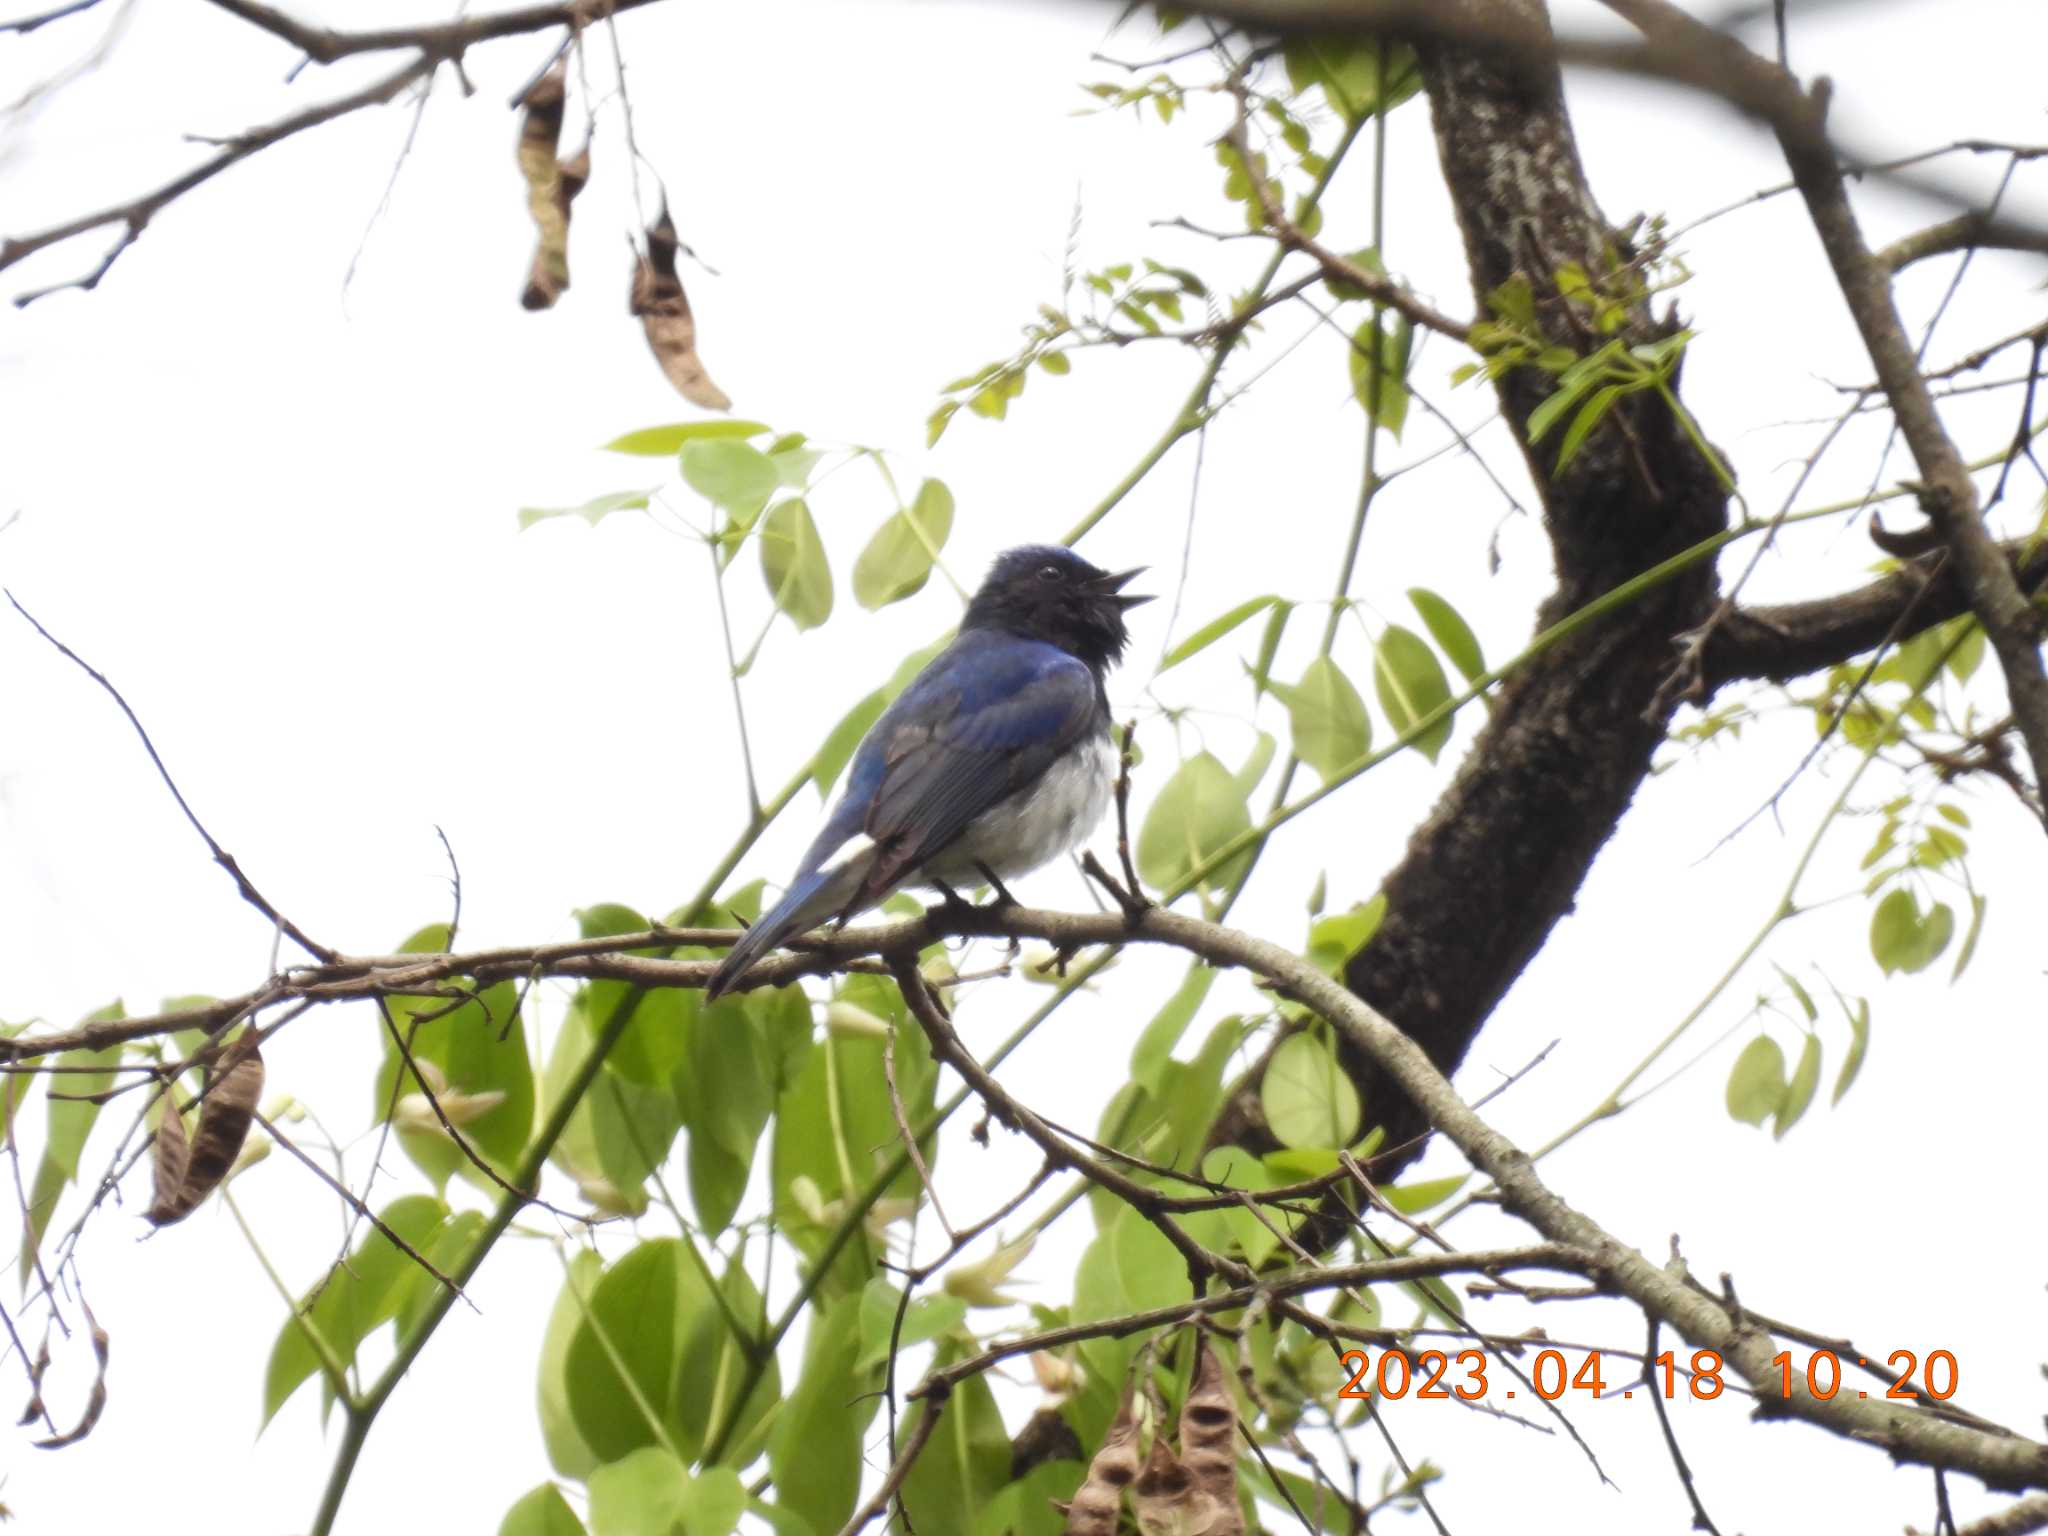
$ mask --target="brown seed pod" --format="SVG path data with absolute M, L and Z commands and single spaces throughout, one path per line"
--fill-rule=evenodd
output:
M 697 353 L 694 318 L 675 267 L 680 242 L 666 206 L 647 232 L 647 253 L 639 261 L 631 283 L 629 312 L 641 319 L 649 346 L 666 377 L 688 401 L 708 409 L 725 410 L 731 406 L 730 398 L 710 380 Z
M 199 1124 L 191 1139 L 180 1179 L 168 1187 L 164 1180 L 168 1156 L 164 1148 L 165 1127 L 177 1124 L 171 1139 L 182 1143 L 185 1133 L 170 1095 L 165 1096 L 164 1125 L 159 1128 L 156 1198 L 144 1217 L 157 1227 L 172 1224 L 190 1213 L 220 1182 L 235 1161 L 247 1137 L 264 1084 L 265 1070 L 259 1053 L 253 1044 L 240 1048 L 231 1047 L 227 1064 L 209 1077 L 209 1089 L 203 1097 Z

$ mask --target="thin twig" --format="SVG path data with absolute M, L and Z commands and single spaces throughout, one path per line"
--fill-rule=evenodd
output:
M 139 736 L 149 758 L 189 824 L 201 836 L 215 862 L 232 877 L 242 898 L 308 953 L 323 961 L 333 961 L 338 953 L 311 939 L 266 899 L 243 872 L 234 857 L 217 840 L 192 809 L 173 778 L 139 718 L 114 683 L 46 629 L 9 591 L 5 594 L 15 609 L 51 646 L 86 673 L 108 693 Z

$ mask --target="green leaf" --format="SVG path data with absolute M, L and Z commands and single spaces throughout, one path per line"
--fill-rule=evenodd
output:
M 1347 1145 L 1357 1130 L 1360 1108 L 1357 1091 L 1326 1044 L 1314 1032 L 1302 1031 L 1281 1042 L 1269 1061 L 1260 1086 L 1261 1103 L 1269 1129 L 1281 1145 L 1292 1148 L 1335 1148 Z
M 1216 969 L 1199 961 L 1193 961 L 1176 991 L 1159 1010 L 1141 1033 L 1131 1055 L 1131 1077 L 1149 1090 L 1157 1091 L 1160 1067 L 1168 1060 L 1211 989 L 1217 974 Z
M 648 1446 L 596 1471 L 590 1479 L 590 1536 L 733 1536 L 748 1497 L 734 1469 L 723 1466 L 710 1468 L 695 1477 L 670 1449 Z
M 648 507 L 650 490 L 622 491 L 600 496 L 577 506 L 545 508 L 533 507 L 521 508 L 518 513 L 518 527 L 523 531 L 541 521 L 569 516 L 581 516 L 593 528 L 605 517 L 619 510 L 640 510 Z
M 1183 1219 L 1191 1234 L 1211 1246 L 1224 1247 L 1234 1243 L 1248 1266 L 1257 1269 L 1280 1245 L 1278 1231 L 1289 1232 L 1299 1222 L 1279 1210 L 1267 1208 L 1264 1220 L 1240 1206 L 1217 1211 L 1191 1213 Z M 1217 1147 L 1207 1152 L 1201 1162 L 1202 1177 L 1210 1182 L 1258 1195 L 1285 1182 L 1240 1147 Z
M 658 426 L 627 433 L 604 445 L 604 450 L 638 456 L 664 457 L 677 454 L 687 442 L 734 438 L 746 438 L 766 434 L 771 428 L 759 422 L 720 419 Z
M 1253 665 L 1254 701 L 1265 691 L 1286 626 L 1294 607 L 1290 602 L 1280 600 L 1275 602 L 1264 629 L 1257 657 Z
M 1970 895 L 1972 914 L 1962 947 L 1959 952 L 1950 976 L 1951 983 L 1959 979 L 1973 957 L 1983 925 L 1988 903 L 1988 896 L 1972 891 Z
M 1162 673 L 1195 655 L 1240 626 L 1256 614 L 1280 602 L 1276 595 L 1267 595 L 1247 600 L 1203 626 L 1170 650 L 1161 662 L 1158 671 Z
M 1873 956 L 1887 975 L 1901 971 L 1911 974 L 1925 970 L 1946 948 L 1954 933 L 1954 913 L 1945 903 L 1937 903 L 1923 915 L 1914 891 L 1897 885 L 1879 903 L 1872 917 L 1870 940 Z
M 665 1088 L 679 1065 L 688 1057 L 691 1039 L 697 1031 L 698 993 L 685 989 L 651 989 L 640 997 L 632 1017 L 607 1058 L 606 1070 L 640 1086 Z M 601 903 L 575 911 L 580 937 L 590 939 L 645 932 L 654 926 L 647 917 L 623 903 Z M 576 1011 L 593 1039 L 632 992 L 628 983 L 601 980 L 589 985 L 579 997 Z M 656 958 L 668 953 L 658 946 L 626 952 L 634 956 Z
M 730 1222 L 746 1189 L 758 1140 L 773 1110 L 780 1051 L 777 1035 L 798 1030 L 806 1047 L 811 1033 L 811 1008 L 799 989 L 776 988 L 722 1000 L 701 1010 L 687 1060 L 675 1077 L 676 1099 L 683 1122 L 689 1127 L 689 1171 L 693 1202 L 706 1235 L 717 1235 Z
M 856 1369 L 865 1372 L 883 1365 L 889 1357 L 900 1293 L 891 1282 L 879 1277 L 870 1280 L 860 1294 L 859 1327 L 860 1350 Z M 905 1311 L 901 1332 L 895 1336 L 896 1348 L 904 1351 L 950 1333 L 964 1322 L 968 1303 L 958 1296 L 936 1292 L 916 1298 Z
M 1354 396 L 1365 410 L 1370 421 L 1398 439 L 1405 423 L 1410 397 L 1406 379 L 1412 341 L 1412 325 L 1406 316 L 1390 315 L 1379 321 L 1369 318 L 1356 331 L 1347 357 Z M 1372 374 L 1376 356 L 1378 371 L 1376 380 Z
M 681 450 L 682 477 L 695 491 L 729 513 L 736 523 L 751 524 L 780 484 L 779 470 L 767 455 L 734 437 L 687 440 Z
M 1387 907 L 1385 893 L 1377 893 L 1367 902 L 1355 904 L 1346 911 L 1322 917 L 1311 924 L 1306 958 L 1334 979 L 1340 979 L 1351 960 L 1370 940 L 1383 920 Z
M 1185 1302 L 1193 1297 L 1184 1262 L 1167 1238 L 1141 1212 L 1125 1206 L 1108 1231 L 1120 1281 L 1120 1289 L 1129 1310 L 1152 1310 Z
M 1610 384 L 1601 388 L 1579 409 L 1560 444 L 1553 472 L 1560 476 L 1576 456 L 1590 435 L 1625 391 L 1625 386 L 1618 384 Z
M 824 456 L 824 451 L 805 447 L 807 440 L 803 434 L 793 433 L 777 438 L 767 450 L 768 456 L 777 469 L 782 485 L 800 492 L 808 487 L 810 472 Z
M 865 1296 L 846 1295 L 813 1314 L 802 1372 L 777 1419 L 768 1441 L 769 1470 L 778 1506 L 803 1518 L 814 1532 L 837 1533 L 851 1516 L 861 1491 L 863 1434 L 878 1404 L 871 1390 L 875 1371 L 856 1365 L 862 1339 L 859 1324 Z
M 440 1275 L 455 1276 L 486 1225 L 483 1211 L 468 1210 L 454 1213 L 434 1231 L 427 1245 L 418 1249 Z M 404 1337 L 419 1323 L 443 1295 L 443 1287 L 434 1275 L 414 1264 L 398 1279 L 394 1319 L 396 1336 Z
M 613 1463 L 643 1449 L 668 1444 L 693 1457 L 701 1444 L 684 1423 L 674 1398 L 680 1378 L 685 1337 L 703 1319 L 723 1327 L 699 1262 L 686 1252 L 687 1237 L 644 1241 L 609 1267 L 598 1281 L 570 1341 L 566 1359 L 567 1400 L 575 1431 L 601 1463 Z M 594 1496 L 601 1470 L 590 1478 Z
M 1343 277 L 1332 275 L 1325 278 L 1326 285 L 1333 298 L 1348 302 L 1364 301 L 1372 296 L 1367 289 Z M 1385 265 L 1375 247 L 1365 247 L 1347 254 L 1346 259 L 1351 265 L 1381 277 L 1387 276 Z M 1353 356 L 1359 355 L 1354 345 Z
M 550 1154 L 550 1161 L 576 1181 L 584 1197 L 605 1212 L 632 1215 L 643 1214 L 649 1204 L 644 1185 L 653 1165 L 648 1154 L 665 1155 L 680 1121 L 667 1083 L 651 1087 L 628 1079 L 608 1061 L 573 1112 Z M 592 1050 L 597 1033 L 591 1023 L 593 983 L 576 993 L 555 1037 L 541 1085 L 541 1104 L 558 1102 Z M 649 1002 L 664 994 L 649 993 Z
M 1807 1032 L 1798 1063 L 1794 1069 L 1781 1102 L 1776 1111 L 1773 1132 L 1774 1139 L 1781 1139 L 1803 1115 L 1810 1104 L 1818 1083 L 1822 1064 L 1822 1047 L 1817 1033 Z
M 1954 934 L 1954 912 L 1947 904 L 1938 902 L 1928 913 L 1922 927 L 1920 943 L 1915 964 L 1909 968 L 1916 972 L 1930 966 L 1946 949 Z
M 1085 1477 L 1086 1469 L 1079 1460 L 1060 1459 L 1036 1465 L 1025 1477 L 1008 1485 L 978 1513 L 969 1536 L 1063 1536 L 1068 1524 L 1059 1509 L 1072 1500 Z
M 1406 593 L 1432 638 L 1468 683 L 1476 683 L 1487 671 L 1480 642 L 1458 612 L 1443 598 L 1429 589 L 1414 586 Z
M 765 1431 L 771 1427 L 783 1395 L 779 1360 L 770 1359 L 743 1405 L 734 1402 L 754 1339 L 764 1338 L 767 1326 L 762 1298 L 736 1253 L 719 1282 L 724 1307 L 707 1307 L 697 1314 L 682 1347 L 677 1406 L 691 1445 L 708 1444 L 714 1426 L 730 1425 L 723 1459 L 733 1466 L 746 1466 L 762 1451 Z M 735 1325 L 746 1334 L 745 1340 L 734 1336 Z
M 1818 1016 L 1818 1011 L 1809 992 L 1794 975 L 1781 966 L 1774 963 L 1774 967 L 1796 999 L 1809 1022 L 1815 1021 Z
M 828 619 L 833 608 L 834 590 L 829 563 L 810 510 L 802 498 L 785 499 L 769 511 L 761 526 L 760 545 L 763 574 L 773 601 L 802 631 L 818 627 Z
M 929 578 L 937 552 L 943 549 L 953 525 L 955 506 L 951 492 L 942 481 L 926 479 L 909 507 L 892 514 L 878 529 L 856 560 L 852 579 L 855 598 L 866 609 L 873 611 L 911 596 L 923 588 Z
M 911 1524 L 920 1532 L 961 1533 L 968 1532 L 976 1515 L 1009 1481 L 1010 1443 L 985 1376 L 974 1376 L 953 1391 L 925 1447 L 903 1483 L 901 1496 Z M 904 1435 L 915 1434 L 919 1415 L 931 1411 L 922 1401 L 904 1426 Z M 940 1361 L 950 1360 L 955 1352 L 941 1349 Z
M 1742 1122 L 1760 1126 L 1766 1118 L 1776 1113 L 1786 1094 L 1785 1062 L 1782 1050 L 1774 1039 L 1767 1035 L 1759 1035 L 1739 1054 L 1729 1076 L 1726 1091 L 1726 1105 L 1731 1117 Z
M 1420 90 L 1420 73 L 1411 50 L 1404 44 L 1384 44 L 1371 38 L 1342 35 L 1296 36 L 1285 45 L 1284 56 L 1289 79 L 1296 93 L 1319 85 L 1332 108 L 1351 121 L 1371 113 L 1390 111 Z M 1380 56 L 1382 46 L 1388 49 L 1383 64 Z
M 1568 370 L 1560 379 L 1559 387 L 1532 410 L 1526 425 L 1526 438 L 1532 444 L 1540 442 L 1563 416 L 1565 412 L 1573 408 L 1584 394 L 1594 386 L 1597 378 L 1592 373 L 1582 372 L 1575 376 Z
M 27 1201 L 20 1259 L 20 1277 L 24 1292 L 35 1269 L 37 1251 L 65 1187 L 77 1180 L 83 1150 L 102 1107 L 90 1097 L 104 1092 L 113 1085 L 113 1069 L 121 1054 L 119 1045 L 96 1051 L 76 1050 L 62 1053 L 53 1064 L 71 1070 L 53 1074 L 56 1094 L 47 1098 L 47 1138 Z M 123 1005 L 117 1001 L 87 1016 L 81 1023 L 107 1022 L 126 1017 Z M 9 1090 L 12 1094 L 15 1078 L 9 1077 Z
M 392 1039 L 393 1032 L 409 1042 L 409 1055 L 432 1087 L 436 1071 L 443 1085 L 432 1095 L 469 1148 L 503 1175 L 509 1174 L 524 1149 L 533 1124 L 535 1087 L 517 984 L 503 980 L 451 1011 L 441 997 L 392 997 L 385 1002 L 392 1026 L 382 1030 L 382 1060 L 373 1085 L 373 1115 L 379 1122 L 390 1116 L 406 1153 L 438 1185 L 456 1171 L 494 1194 L 498 1186 L 478 1169 L 443 1128 L 412 1068 L 407 1066 Z M 436 922 L 417 931 L 400 946 L 400 953 L 434 954 L 446 951 L 448 926 Z
M 1985 633 L 1973 616 L 1965 615 L 1952 623 L 1962 626 L 1961 639 L 1954 641 L 1955 647 L 1948 655 L 1947 665 L 1958 683 L 1967 683 L 1980 665 L 1985 651 Z
M 1048 351 L 1040 354 L 1036 360 L 1039 367 L 1045 372 L 1058 376 L 1067 375 L 1071 369 L 1071 360 L 1064 351 Z
M 1887 976 L 1906 967 L 1916 944 L 1920 921 L 1917 899 L 1909 889 L 1895 886 L 1880 902 L 1873 913 L 1870 932 L 1870 945 L 1873 957 Z
M 1269 768 L 1277 752 L 1277 742 L 1270 733 L 1258 731 L 1253 747 L 1244 763 L 1233 775 L 1233 781 L 1240 794 L 1248 801 Z M 1141 760 L 1134 757 L 1134 763 Z
M 1326 782 L 1364 756 L 1370 745 L 1371 728 L 1364 701 L 1337 663 L 1327 655 L 1314 657 L 1299 683 L 1291 687 L 1273 680 L 1269 688 L 1288 708 L 1294 754 L 1320 774 Z
M 1867 998 L 1858 998 L 1856 1008 L 1851 1011 L 1846 1000 L 1840 1000 L 1851 1030 L 1852 1041 L 1838 1074 L 1833 1090 L 1831 1103 L 1839 1103 L 1859 1073 L 1866 1054 L 1870 1028 L 1870 1006 Z
M 564 1283 L 551 1311 L 542 1341 L 538 1390 L 540 1427 L 551 1465 L 560 1476 L 583 1482 L 600 1462 L 577 1430 L 570 1412 L 567 1370 L 570 1343 L 582 1321 L 604 1264 L 595 1249 L 580 1249 L 567 1263 Z
M 1234 1015 L 1216 1023 L 1193 1061 L 1168 1060 L 1160 1071 L 1158 1096 L 1165 1106 L 1166 1138 L 1155 1154 L 1158 1161 L 1187 1170 L 1196 1166 L 1209 1129 L 1221 1105 L 1223 1075 L 1246 1031 L 1243 1019 Z
M 817 1201 L 828 1207 L 871 1184 L 900 1143 L 883 1068 L 884 1041 L 827 1031 L 780 1094 L 773 1123 L 770 1178 L 776 1216 L 784 1232 L 810 1260 L 820 1259 L 828 1235 L 800 1191 L 814 1191 Z M 906 1021 L 901 997 L 887 978 L 854 975 L 841 982 L 837 997 L 889 1022 L 895 1030 L 895 1073 L 906 1116 L 915 1125 L 930 1114 L 937 1075 L 923 1031 Z M 873 1261 L 859 1237 L 842 1248 L 831 1278 L 823 1284 L 826 1297 L 860 1287 L 872 1276 Z M 916 1168 L 905 1166 L 890 1184 L 884 1197 L 913 1199 L 923 1194 Z M 937 1162 L 936 1138 L 923 1145 L 928 1165 Z
M 1449 701 L 1451 694 L 1443 669 L 1428 644 L 1410 630 L 1390 623 L 1383 629 L 1375 649 L 1375 690 L 1381 705 L 1396 733 L 1405 735 L 1418 721 Z M 1454 720 L 1448 714 L 1416 739 L 1413 747 L 1434 763 L 1450 735 Z
M 585 1528 L 557 1486 L 552 1483 L 545 1483 L 530 1491 L 509 1509 L 499 1528 L 498 1536 L 585 1536 Z
M 1469 1175 L 1455 1175 L 1381 1189 L 1381 1194 L 1394 1209 L 1404 1214 L 1413 1216 L 1429 1210 L 1453 1197 L 1467 1182 Z
M 1141 827 L 1134 862 L 1146 883 L 1160 890 L 1176 885 L 1211 854 L 1251 827 L 1250 811 L 1233 775 L 1216 757 L 1205 751 L 1185 760 L 1155 797 Z M 1206 884 L 1228 886 L 1248 857 L 1248 850 L 1208 876 Z
M 299 1386 L 321 1369 L 321 1356 L 307 1335 L 309 1329 L 325 1342 L 328 1351 L 343 1367 L 352 1363 L 360 1343 L 382 1324 L 394 1318 L 405 1296 L 404 1280 L 419 1273 L 412 1258 L 393 1245 L 380 1228 L 371 1227 L 345 1261 L 337 1263 L 285 1321 L 273 1345 L 265 1373 L 262 1424 L 267 1424 Z M 417 1252 L 428 1247 L 448 1216 L 448 1207 L 429 1195 L 411 1195 L 392 1201 L 380 1214 L 381 1223 Z

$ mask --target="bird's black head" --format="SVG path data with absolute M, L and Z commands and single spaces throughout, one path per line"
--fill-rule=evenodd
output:
M 970 602 L 962 628 L 989 628 L 1054 644 L 1099 669 L 1119 661 L 1129 639 L 1123 615 L 1150 597 L 1125 595 L 1119 590 L 1144 568 L 1108 574 L 1061 546 L 1029 545 L 1010 549 L 997 557 L 986 580 Z

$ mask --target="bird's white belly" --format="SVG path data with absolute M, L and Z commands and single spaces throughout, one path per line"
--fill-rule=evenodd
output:
M 971 822 L 958 839 L 927 866 L 931 873 L 951 884 L 975 884 L 979 878 L 976 864 L 985 864 L 1000 877 L 1020 876 L 1078 847 L 1100 823 L 1112 799 L 1117 758 L 1107 735 L 1102 733 L 1055 763 L 1035 782 L 1004 800 Z

